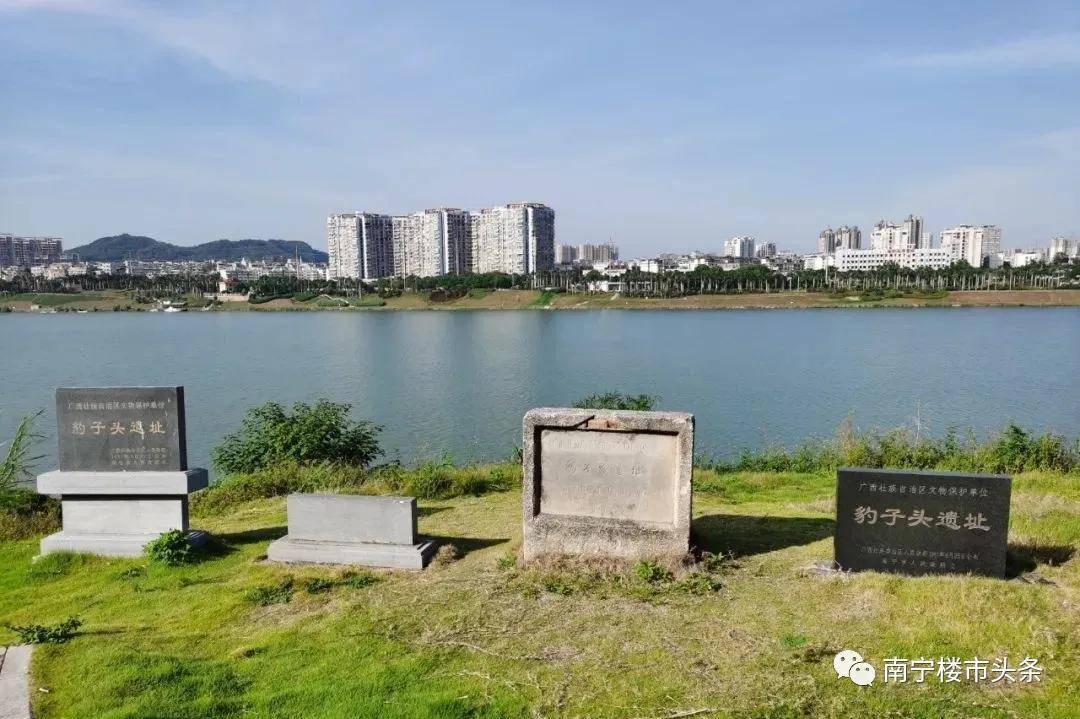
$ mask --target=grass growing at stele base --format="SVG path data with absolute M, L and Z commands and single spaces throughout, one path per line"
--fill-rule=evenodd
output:
M 1010 580 L 963 577 L 909 578 L 870 573 L 848 576 L 822 575 L 812 565 L 832 557 L 834 475 L 827 473 L 714 472 L 698 471 L 693 530 L 699 545 L 714 555 L 695 572 L 681 574 L 656 565 L 520 568 L 521 496 L 514 484 L 500 491 L 421 501 L 420 531 L 454 547 L 429 569 L 416 573 L 269 565 L 265 560 L 266 544 L 286 532 L 282 498 L 244 498 L 195 510 L 191 523 L 216 535 L 221 545 L 199 562 L 176 565 L 58 555 L 32 562 L 38 539 L 0 541 L 0 619 L 14 625 L 52 625 L 77 616 L 83 624 L 67 644 L 41 644 L 35 653 L 31 688 L 37 717 L 53 718 L 410 717 L 956 717 L 1064 719 L 1077 716 L 1076 689 L 1080 684 L 1080 480 L 1074 472 L 1017 474 L 1012 502 Z M 1039 683 L 881 682 L 885 658 L 1007 658 L 1013 662 L 1036 657 L 1044 671 Z M 840 649 L 854 649 L 878 667 L 878 680 L 866 688 L 836 677 L 831 660 Z M 15 633 L 0 628 L 0 644 L 16 641 Z

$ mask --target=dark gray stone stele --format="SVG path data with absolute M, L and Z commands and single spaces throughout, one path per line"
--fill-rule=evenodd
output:
M 996 475 L 845 468 L 838 471 L 837 500 L 837 520 L 834 544 L 836 562 L 841 569 L 852 571 L 872 570 L 911 575 L 967 573 L 1001 578 L 1005 577 L 1008 528 L 1012 480 L 1008 476 Z M 870 506 L 877 514 L 874 523 L 856 521 L 856 509 Z M 964 522 L 969 514 L 976 518 L 981 514 L 988 531 L 964 528 Z M 959 530 L 938 522 L 940 513 L 956 512 Z M 922 510 L 933 526 L 910 523 L 917 510 Z M 896 509 L 904 517 L 894 519 L 891 527 L 882 515 L 889 509 Z
M 59 388 L 56 393 L 60 470 L 65 471 L 162 471 L 187 469 L 184 400 L 183 386 L 162 387 Z

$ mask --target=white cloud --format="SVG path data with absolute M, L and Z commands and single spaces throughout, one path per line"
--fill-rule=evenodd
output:
M 905 67 L 935 69 L 956 69 L 989 68 L 994 69 L 1041 68 L 1080 64 L 1080 34 L 1061 34 L 1049 36 L 1014 40 L 957 50 L 910 56 L 888 56 L 886 64 L 897 67 Z

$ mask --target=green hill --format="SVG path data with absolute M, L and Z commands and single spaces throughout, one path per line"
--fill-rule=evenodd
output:
M 328 254 L 316 249 L 304 242 L 268 239 L 219 240 L 188 247 L 174 245 L 143 236 L 126 234 L 104 237 L 69 251 L 85 261 L 122 261 L 126 259 L 170 261 L 189 261 L 212 260 L 232 261 L 244 258 L 256 260 L 293 257 L 297 249 L 302 260 L 310 262 L 327 262 Z

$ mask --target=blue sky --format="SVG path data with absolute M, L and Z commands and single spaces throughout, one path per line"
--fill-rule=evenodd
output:
M 1051 234 L 1080 235 L 1080 2 L 983 2 L 567 3 L 129 2 L 122 0 L 0 0 L 0 231 L 63 236 L 69 248 L 104 235 L 131 232 L 185 245 L 221 238 L 282 237 L 325 247 L 325 214 L 355 209 L 396 213 L 443 205 L 471 208 L 519 200 L 544 201 L 556 209 L 557 242 L 617 240 L 626 256 L 682 249 L 718 250 L 729 234 L 749 234 L 794 250 L 810 250 L 823 226 L 857 222 L 867 235 L 875 220 L 921 213 L 932 231 L 963 222 L 1000 224 L 1006 247 L 1045 246 Z

